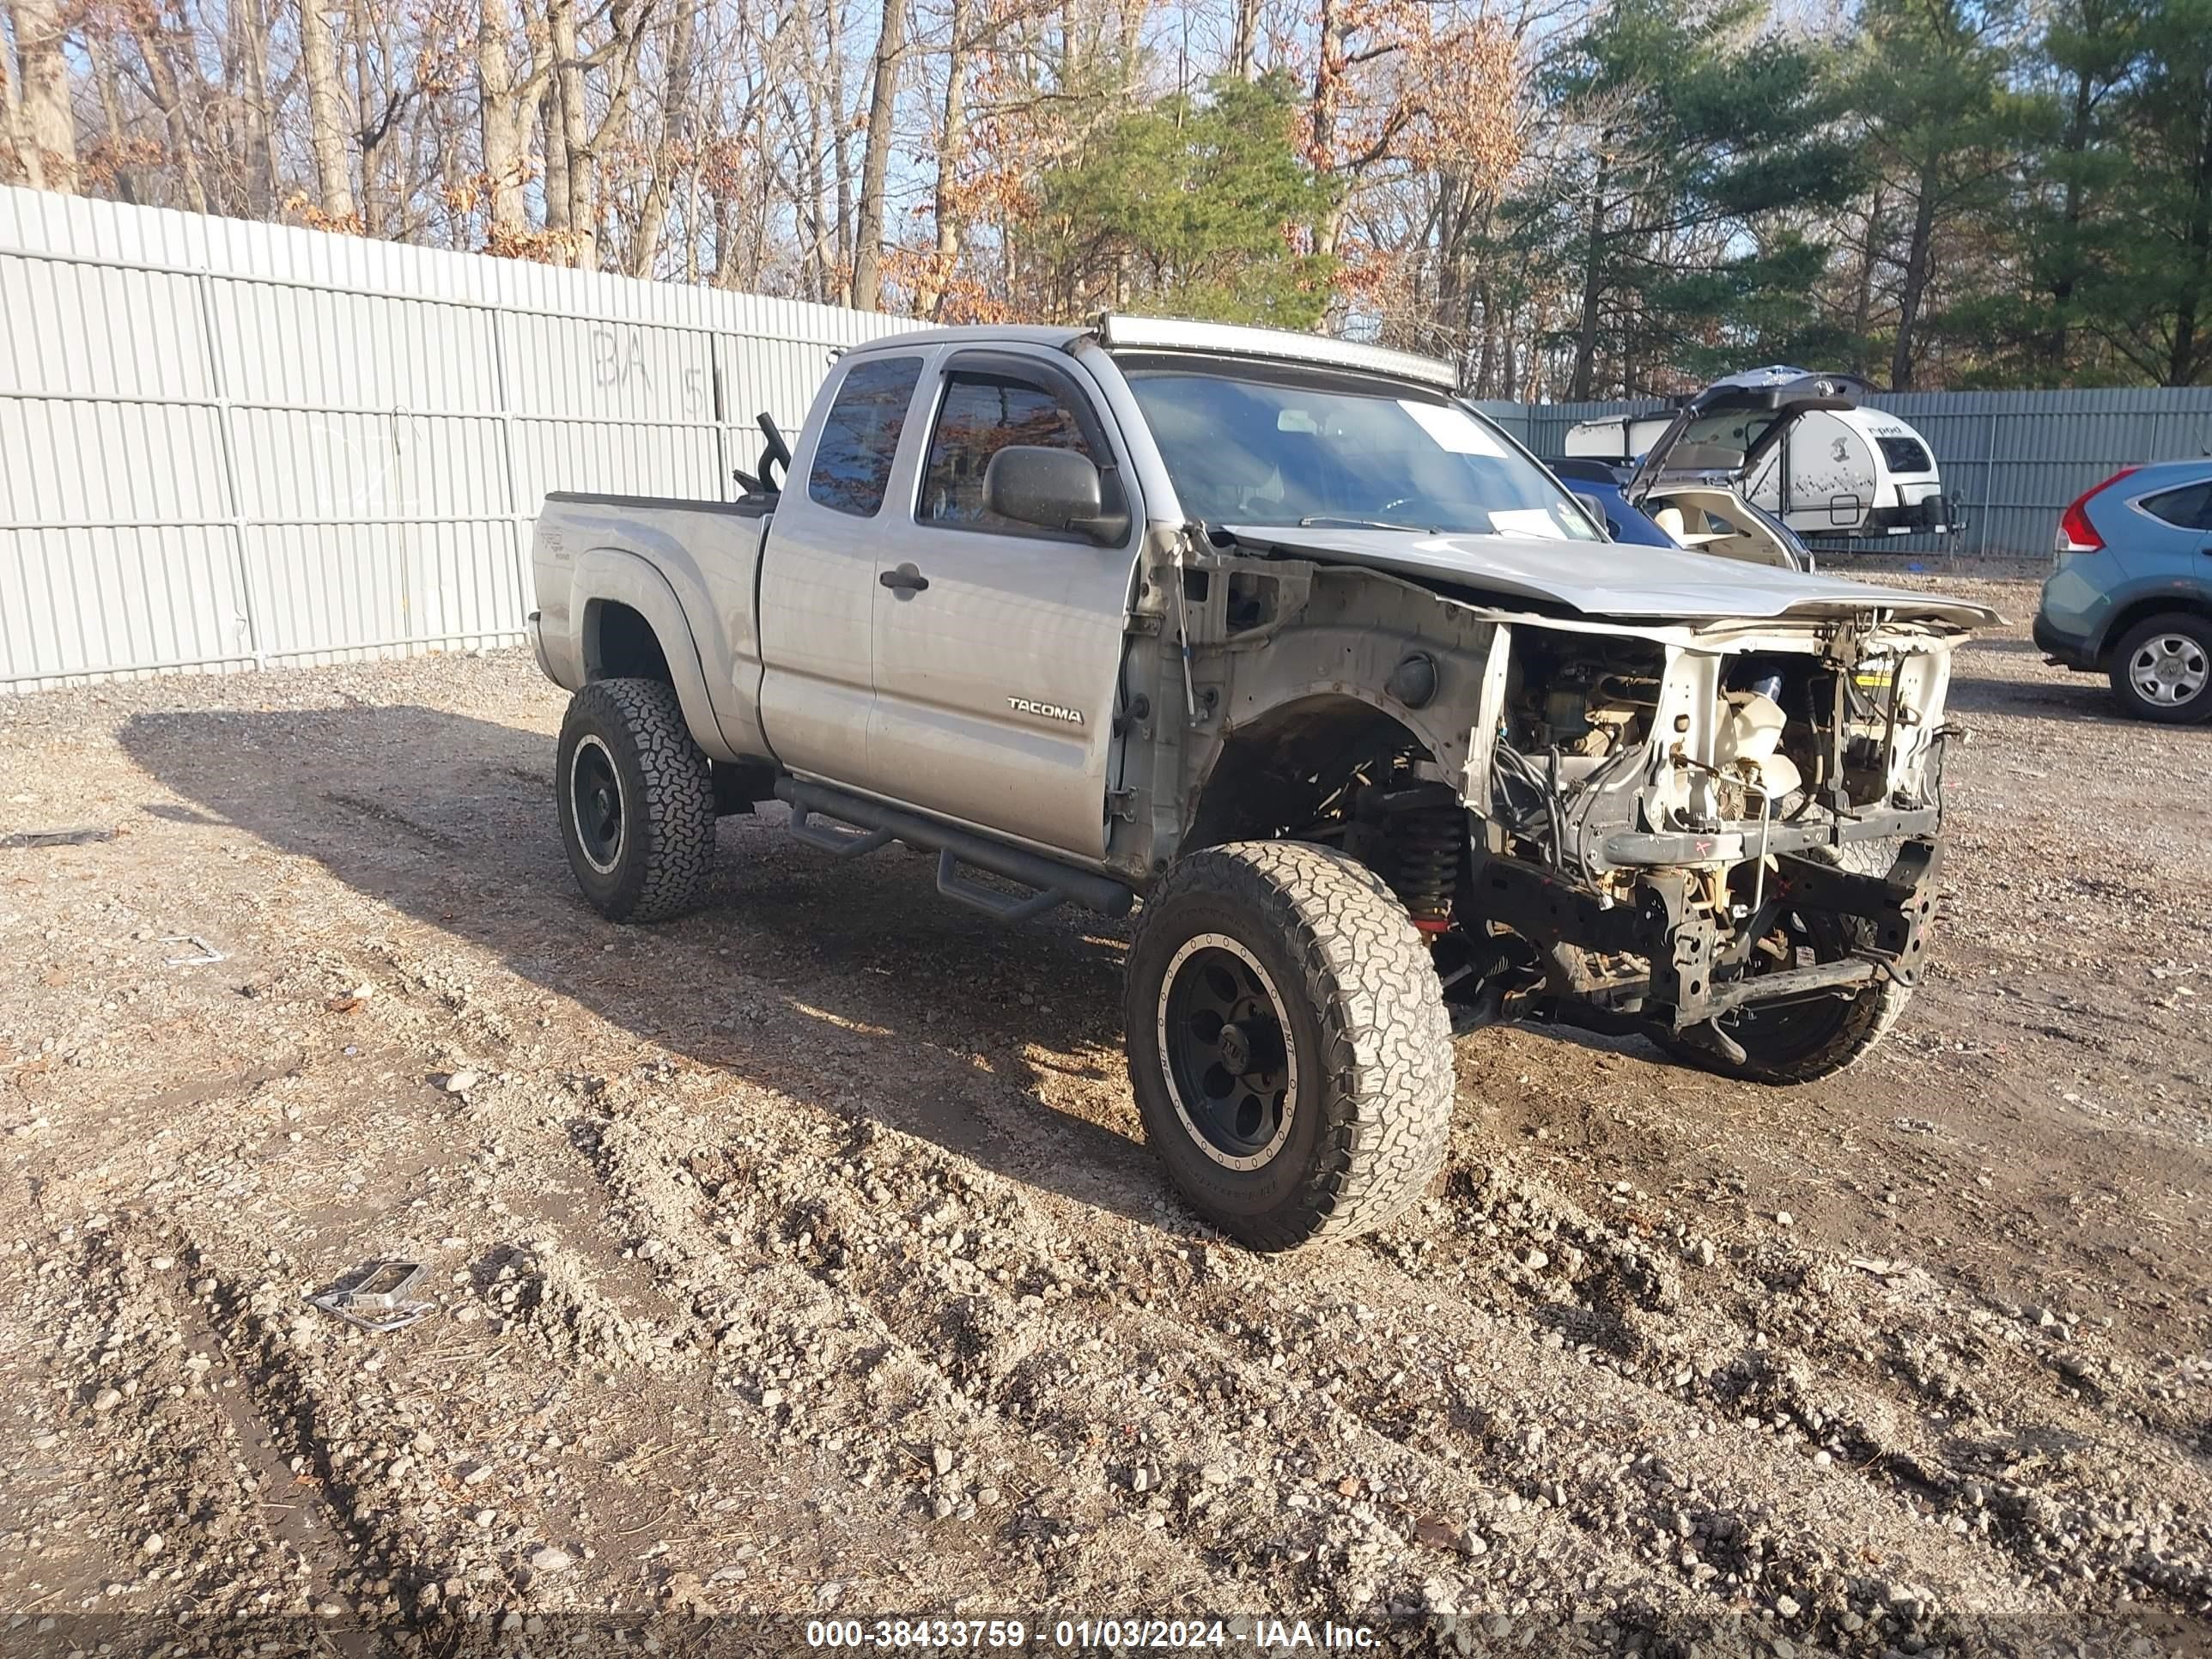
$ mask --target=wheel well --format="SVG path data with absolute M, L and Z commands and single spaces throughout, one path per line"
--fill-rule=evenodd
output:
M 2190 596 L 2163 594 L 2137 600 L 2115 615 L 2100 641 L 2099 655 L 2100 665 L 2109 667 L 2120 641 L 2137 625 L 2156 615 L 2178 613 L 2212 621 L 2212 602 Z
M 593 601 L 586 614 L 585 637 L 586 669 L 588 679 L 639 678 L 672 684 L 672 677 L 665 652 L 649 621 L 636 609 L 614 600 Z
M 1229 734 L 1201 785 L 1184 850 L 1242 840 L 1279 839 L 1297 836 L 1332 815 L 1346 785 L 1361 776 L 1376 782 L 1400 759 L 1433 760 L 1419 737 L 1390 714 L 1348 696 L 1322 695 L 1279 705 Z

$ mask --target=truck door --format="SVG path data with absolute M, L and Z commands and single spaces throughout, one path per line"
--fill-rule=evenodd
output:
M 872 653 L 878 547 L 906 515 L 890 502 L 893 470 L 927 358 L 916 353 L 858 356 L 848 361 L 823 389 L 824 413 L 793 457 L 794 474 L 786 482 L 763 554 L 758 609 L 762 645 L 761 719 L 770 749 L 787 767 L 840 782 L 860 783 L 866 774 L 866 730 L 873 695 Z
M 1116 691 L 1142 510 L 1127 483 L 1132 473 L 1083 372 L 1055 354 L 1012 348 L 954 351 L 939 363 L 926 404 L 931 423 L 906 521 L 880 538 L 874 602 L 876 696 L 868 742 L 869 787 L 927 810 L 1083 857 L 1103 856 Z M 1125 544 L 1112 548 L 996 517 L 982 507 L 983 471 L 1000 448 L 1016 444 L 1070 447 L 1118 473 L 1133 523 Z

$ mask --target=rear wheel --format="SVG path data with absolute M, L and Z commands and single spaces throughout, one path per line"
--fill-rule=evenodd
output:
M 1149 1139 L 1179 1189 L 1208 1220 L 1256 1249 L 1282 1249 L 1365 1231 L 1391 1219 L 1416 1200 L 1443 1163 L 1454 1092 L 1449 1024 L 1428 946 L 1389 888 L 1367 867 L 1336 851 L 1302 842 L 1248 842 L 1203 849 L 1178 863 L 1148 897 L 1130 951 L 1127 988 L 1127 1045 L 1133 1084 Z
M 711 877 L 715 845 L 715 796 L 708 760 L 690 736 L 674 689 L 661 681 L 610 678 L 592 683 L 573 696 L 562 726 L 556 757 L 556 803 L 567 854 L 579 886 L 595 908 L 616 921 L 652 921 L 679 915 L 698 905 Z
M 2187 612 L 2154 616 L 2129 630 L 2114 650 L 2108 672 L 2115 696 L 2124 711 L 2137 718 L 2178 725 L 2212 718 L 2212 621 Z

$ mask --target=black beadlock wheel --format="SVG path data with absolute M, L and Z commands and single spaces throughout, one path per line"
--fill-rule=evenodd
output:
M 1168 965 L 1158 1005 L 1158 1037 L 1164 1066 L 1188 1127 L 1226 1168 L 1250 1169 L 1264 1164 L 1290 1132 L 1297 1058 L 1282 995 L 1253 953 L 1227 933 L 1200 933 L 1184 942 Z
M 673 687 L 657 680 L 611 679 L 591 683 L 572 697 L 558 742 L 555 792 L 563 839 L 573 872 L 587 901 L 609 919 L 640 922 L 670 919 L 697 907 L 711 878 L 715 845 L 715 802 L 709 761 L 690 737 Z
M 1206 848 L 1180 860 L 1147 897 L 1130 951 L 1126 994 L 1129 1066 L 1147 1136 L 1180 1191 L 1210 1222 L 1256 1249 L 1279 1250 L 1347 1236 L 1387 1223 L 1418 1200 L 1443 1164 L 1455 1091 L 1449 1023 L 1428 945 L 1385 882 L 1358 862 L 1330 848 L 1296 842 L 1249 842 Z

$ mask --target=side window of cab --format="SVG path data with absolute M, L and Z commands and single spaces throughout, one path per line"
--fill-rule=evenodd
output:
M 828 411 L 812 458 L 808 483 L 808 497 L 817 504 L 856 517 L 872 517 L 881 509 L 908 409 L 921 371 L 923 358 L 908 356 L 863 360 L 848 368 Z
M 1085 429 L 1091 425 L 1076 398 L 1046 381 L 994 369 L 956 371 L 949 376 L 929 448 L 915 514 L 918 523 L 945 528 L 1080 542 L 1084 538 L 1043 529 L 994 514 L 984 503 L 984 479 L 991 460 L 1001 450 L 1014 445 L 1065 449 L 1083 456 L 1104 471 L 1113 468 L 1113 456 Z

